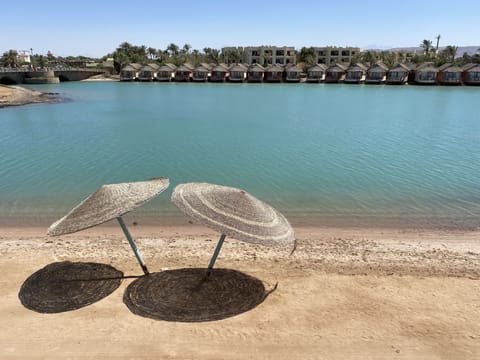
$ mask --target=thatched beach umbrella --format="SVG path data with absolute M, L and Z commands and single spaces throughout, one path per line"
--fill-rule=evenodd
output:
M 164 177 L 144 181 L 103 185 L 94 193 L 89 196 L 73 209 L 65 216 L 52 224 L 48 230 L 48 235 L 55 236 L 72 233 L 104 223 L 116 217 L 132 249 L 145 274 L 149 273 L 147 268 L 123 220 L 122 216 L 132 210 L 138 207 L 165 190 L 169 185 L 169 179 Z
M 218 231 L 222 234 L 219 240 L 207 270 L 207 274 L 209 275 L 227 235 L 238 240 L 264 245 L 286 245 L 294 242 L 294 232 L 288 221 L 280 212 L 241 189 L 205 183 L 187 183 L 178 185 L 174 190 L 172 196 L 173 203 L 186 215 L 198 222 Z

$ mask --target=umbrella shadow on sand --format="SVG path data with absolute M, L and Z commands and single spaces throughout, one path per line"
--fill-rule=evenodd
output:
M 112 293 L 120 286 L 122 279 L 126 278 L 122 272 L 109 265 L 97 263 L 83 262 L 70 262 L 66 261 L 53 263 L 48 265 L 29 276 L 22 285 L 19 292 L 19 298 L 24 307 L 40 313 L 59 313 L 78 309 L 94 303 L 106 297 Z
M 185 269 L 169 270 L 157 273 L 152 273 L 136 280 L 127 287 L 123 300 L 126 305 L 134 314 L 157 320 L 181 322 L 201 322 L 219 320 L 234 316 L 250 310 L 262 303 L 270 293 L 276 289 L 276 284 L 272 290 L 266 290 L 264 285 L 260 280 L 241 272 L 228 269 L 212 269 L 210 276 L 206 276 L 206 269 L 196 268 L 183 268 Z

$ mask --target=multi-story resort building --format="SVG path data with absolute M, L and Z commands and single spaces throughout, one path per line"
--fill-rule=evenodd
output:
M 243 63 L 247 65 L 255 64 L 259 64 L 263 66 L 274 65 L 279 65 L 296 64 L 296 54 L 294 46 L 285 46 L 281 47 L 273 46 L 258 46 L 256 47 L 227 47 L 222 49 L 222 54 L 224 54 L 225 59 L 225 63 L 229 64 L 234 63 Z M 237 61 L 240 56 L 241 61 Z
M 353 58 L 361 52 L 361 48 L 351 47 L 314 47 L 315 57 L 315 63 L 320 64 L 324 64 L 328 66 L 335 64 L 343 64 L 348 65 L 353 62 Z

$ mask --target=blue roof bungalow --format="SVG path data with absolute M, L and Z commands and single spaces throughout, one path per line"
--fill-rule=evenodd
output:
M 241 64 L 235 64 L 231 66 L 230 65 L 228 80 L 231 82 L 242 82 L 246 79 L 247 75 L 248 68 L 245 66 Z
M 480 85 L 480 64 L 468 64 L 463 67 L 463 69 L 462 76 L 464 84 L 469 85 Z
M 255 64 L 250 65 L 247 71 L 247 82 L 262 82 L 264 78 L 264 71 L 265 71 L 264 67 L 257 63 L 253 63 Z
M 156 78 L 158 69 L 160 68 L 160 65 L 153 63 L 142 66 L 139 72 L 138 80 L 142 81 L 152 81 Z
M 176 66 L 171 63 L 167 63 L 163 65 L 157 70 L 157 74 L 156 79 L 158 81 L 168 82 L 174 79 L 174 73 L 175 75 Z
M 437 78 L 438 68 L 433 65 L 433 63 L 424 63 L 416 68 L 414 71 L 415 72 L 415 76 L 414 80 L 416 84 L 423 85 L 436 85 L 437 83 Z
M 225 64 L 218 64 L 213 67 L 211 71 L 210 81 L 213 82 L 224 82 L 228 76 L 229 74 L 229 70 L 227 65 Z
M 120 76 L 120 81 L 132 81 L 137 80 L 139 76 L 139 72 L 142 66 L 141 64 L 135 63 L 130 63 L 121 69 Z
M 328 83 L 336 83 L 343 82 L 345 78 L 346 74 L 346 70 L 347 68 L 343 65 L 336 63 L 338 64 L 333 64 L 327 68 L 325 76 L 325 82 Z
M 193 67 L 190 63 L 186 63 L 176 68 L 175 72 L 174 79 L 177 82 L 187 82 L 191 80 L 193 73 Z
M 443 65 L 438 68 L 437 78 L 437 82 L 442 85 L 462 85 L 462 72 L 463 70 L 459 67 L 452 64 L 448 63 Z
M 205 82 L 208 80 L 210 73 L 210 66 L 207 64 L 199 64 L 198 66 L 193 69 L 192 76 L 192 81 L 197 82 Z
M 282 82 L 284 75 L 284 69 L 281 65 L 274 64 L 267 67 L 264 72 L 264 81 L 267 82 Z
M 347 68 L 344 83 L 347 83 L 358 84 L 365 81 L 366 77 L 367 67 L 364 65 L 360 63 L 355 63 L 357 64 L 352 64 Z
M 387 77 L 388 67 L 379 61 L 378 63 L 371 65 L 367 70 L 365 81 L 366 84 L 381 84 L 385 82 Z
M 321 82 L 325 80 L 325 75 L 327 68 L 328 67 L 324 64 L 317 64 L 307 69 L 307 75 L 306 82 L 311 83 L 317 83 Z
M 290 83 L 294 83 L 302 81 L 301 80 L 302 69 L 298 67 L 295 65 L 290 65 L 290 64 L 285 67 L 285 72 L 284 70 L 285 76 L 285 81 Z
M 393 85 L 403 85 L 407 83 L 410 71 L 410 68 L 406 65 L 402 63 L 396 63 L 389 71 L 388 69 L 386 80 L 386 84 Z

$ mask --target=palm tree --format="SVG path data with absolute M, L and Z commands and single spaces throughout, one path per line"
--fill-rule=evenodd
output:
M 154 59 L 158 58 L 158 54 L 156 49 L 151 47 L 148 47 L 147 51 L 149 58 L 153 60 Z
M 17 51 L 13 50 L 8 50 L 10 51 L 5 52 L 0 60 L 3 66 L 8 67 L 17 67 L 18 63 L 18 60 L 17 55 L 18 55 Z
M 191 50 L 191 45 L 187 44 L 183 44 L 185 45 L 183 46 L 181 52 L 186 55 L 189 54 L 190 48 Z
M 240 63 L 242 60 L 242 55 L 239 49 L 237 48 L 228 48 L 223 51 L 222 52 L 221 56 L 224 62 L 228 64 L 235 63 Z
M 207 61 L 211 61 L 213 63 L 218 64 L 220 59 L 220 50 L 211 48 L 204 48 L 203 51 L 205 53 L 207 60 Z
M 170 56 L 177 56 L 179 53 L 179 48 L 176 44 L 172 43 L 170 43 L 167 47 L 166 51 L 167 51 Z
M 442 51 L 443 56 L 445 57 L 446 61 L 453 63 L 455 61 L 457 50 L 458 52 L 458 48 L 457 46 L 453 46 L 449 45 Z
M 423 48 L 425 52 L 425 56 L 426 55 L 428 56 L 432 47 L 432 41 L 430 40 L 424 39 L 420 45 L 419 46 Z

